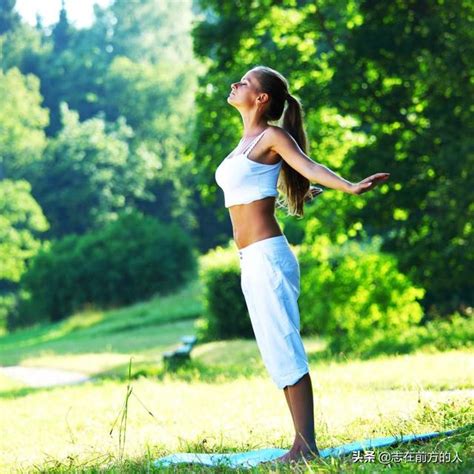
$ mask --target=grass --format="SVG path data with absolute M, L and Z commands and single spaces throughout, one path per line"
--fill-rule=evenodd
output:
M 56 324 L 20 332 L 0 338 L 0 365 L 48 366 L 87 372 L 94 378 L 84 384 L 46 388 L 30 388 L 0 375 L 0 472 L 249 472 L 244 470 L 182 466 L 157 469 L 150 464 L 153 459 L 175 452 L 233 452 L 270 447 L 289 448 L 293 437 L 291 418 L 282 392 L 273 385 L 264 368 L 254 340 L 219 341 L 195 346 L 193 360 L 175 373 L 165 373 L 161 363 L 162 352 L 176 345 L 182 334 L 194 333 L 194 323 L 202 312 L 199 285 L 193 284 L 176 295 L 114 311 L 85 313 Z M 473 352 L 467 349 L 428 353 L 421 351 L 406 355 L 382 356 L 364 360 L 328 356 L 324 341 L 317 338 L 303 338 L 310 360 L 315 402 L 315 423 L 319 449 L 373 437 L 449 430 L 473 423 L 473 392 L 474 387 Z M 457 452 L 463 463 L 402 463 L 388 467 L 391 472 L 470 472 L 474 471 L 473 450 L 473 427 L 453 436 L 377 450 L 392 452 Z M 273 468 L 273 472 L 378 472 L 386 468 L 379 462 L 354 464 L 349 458 L 311 461 L 296 468 Z M 252 472 L 270 472 L 272 468 L 259 468 Z
M 255 449 L 272 446 L 288 448 L 292 439 L 291 421 L 282 395 L 264 375 L 228 380 L 215 383 L 183 380 L 176 374 L 161 381 L 145 377 L 134 380 L 101 380 L 76 386 L 35 389 L 21 397 L 8 397 L 0 399 L 2 418 L 0 449 L 4 453 L 1 457 L 0 472 L 10 472 L 14 466 L 32 471 L 35 465 L 51 472 L 69 472 L 82 466 L 99 473 L 100 469 L 118 472 L 147 472 L 150 461 L 160 456 L 179 451 L 193 452 L 226 452 Z M 374 375 L 368 380 L 360 379 L 347 385 L 348 375 L 355 368 L 359 373 L 375 370 L 382 374 L 387 373 L 386 360 L 366 362 L 342 362 L 337 365 L 312 364 L 316 429 L 320 449 L 370 437 L 446 430 L 472 423 L 473 397 L 425 388 L 383 388 Z M 453 438 L 439 439 L 420 445 L 405 445 L 391 451 L 441 451 L 458 452 L 466 466 L 472 456 L 472 432 Z M 424 376 L 430 386 L 436 386 L 437 374 L 444 373 L 450 387 L 466 386 L 461 373 L 450 373 L 450 364 L 467 356 L 456 350 L 445 364 L 442 360 L 446 354 L 430 355 L 432 363 L 440 368 Z M 128 400 L 127 429 L 124 459 L 120 458 L 120 439 L 117 430 L 110 436 L 111 427 L 123 408 L 130 386 L 134 389 Z M 336 472 L 348 472 L 355 467 L 347 460 L 334 460 L 313 461 L 313 468 L 323 467 Z M 413 355 L 411 377 L 413 382 L 419 369 L 426 366 L 426 357 Z M 431 468 L 442 469 L 444 465 L 436 464 Z M 179 472 L 189 472 L 183 466 Z
M 157 297 L 149 301 L 124 308 L 108 311 L 86 311 L 54 324 L 41 325 L 33 329 L 20 330 L 0 338 L 0 365 L 43 366 L 82 371 L 91 375 L 115 368 L 120 370 L 128 364 L 130 354 L 136 355 L 137 360 L 150 360 L 156 357 L 161 358 L 161 354 L 164 350 L 176 346 L 182 334 L 194 333 L 194 321 L 203 313 L 200 282 L 194 281 L 178 293 L 162 298 Z

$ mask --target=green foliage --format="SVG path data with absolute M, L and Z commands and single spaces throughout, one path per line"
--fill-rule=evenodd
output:
M 48 122 L 48 111 L 41 107 L 41 96 L 39 92 L 39 82 L 37 78 L 31 75 L 25 76 L 17 69 L 13 68 L 4 73 L 0 68 L 0 178 L 5 177 L 12 179 L 18 179 L 22 177 L 22 168 L 40 159 L 43 150 L 46 144 L 44 129 Z
M 40 233 L 45 232 L 49 227 L 40 207 L 31 195 L 31 185 L 25 181 L 14 181 L 6 179 L 0 182 L 0 280 L 6 280 L 14 282 L 18 282 L 25 268 L 25 262 L 35 254 L 39 248 L 40 243 L 37 237 Z
M 64 50 L 68 47 L 68 44 L 72 38 L 74 33 L 73 29 L 70 25 L 67 16 L 67 11 L 63 2 L 60 12 L 58 22 L 54 26 L 52 30 L 52 38 L 54 46 L 54 53 L 60 52 Z
M 82 236 L 70 235 L 43 248 L 31 262 L 20 283 L 27 294 L 21 299 L 17 316 L 8 322 L 10 328 L 19 326 L 25 321 L 47 318 L 56 321 L 89 304 L 102 307 L 127 304 L 159 294 L 168 294 L 191 279 L 196 271 L 196 258 L 189 238 L 174 224 L 164 224 L 136 212 L 120 214 L 118 219 L 95 232 Z
M 40 246 L 39 235 L 47 230 L 49 225 L 40 207 L 31 195 L 31 185 L 25 181 L 14 181 L 6 179 L 0 181 L 0 332 L 5 329 L 7 313 L 15 306 L 15 290 L 26 267 L 26 262 L 35 255 Z
M 304 333 L 318 332 L 330 339 L 329 347 L 333 352 L 346 351 L 362 354 L 375 343 L 380 340 L 388 340 L 413 325 L 419 323 L 424 313 L 418 301 L 424 294 L 424 290 L 413 286 L 409 279 L 398 271 L 395 257 L 379 252 L 380 240 L 376 239 L 368 245 L 350 241 L 342 246 L 332 246 L 326 237 L 321 237 L 311 245 L 303 246 L 300 253 L 300 262 L 302 275 L 300 304 L 301 314 L 301 328 Z
M 473 82 L 469 80 L 469 66 L 474 60 L 472 17 L 474 13 L 473 2 L 424 2 L 320 1 L 316 2 L 272 1 L 260 2 L 257 9 L 251 2 L 201 0 L 203 18 L 194 28 L 195 53 L 209 63 L 208 73 L 201 79 L 197 103 L 197 119 L 200 126 L 196 131 L 195 148 L 199 149 L 202 174 L 201 192 L 208 201 L 221 193 L 211 178 L 221 156 L 225 156 L 239 136 L 240 117 L 223 102 L 231 83 L 256 64 L 265 64 L 281 71 L 289 80 L 291 90 L 301 99 L 305 108 L 312 159 L 326 165 L 351 181 L 357 181 L 376 172 L 391 172 L 390 180 L 375 191 L 359 197 L 326 192 L 311 209 L 305 224 L 316 236 L 323 231 L 333 238 L 343 232 L 364 236 L 383 235 L 382 250 L 396 255 L 401 270 L 426 291 L 422 304 L 427 314 L 450 314 L 455 310 L 465 311 L 474 305 L 470 271 L 473 259 L 472 214 L 474 197 L 469 171 L 473 166 L 473 115 L 465 103 L 466 97 L 473 97 Z M 294 230 L 295 239 L 302 236 Z
M 319 334 L 329 340 L 329 351 L 351 353 L 360 355 L 371 353 L 373 348 L 384 342 L 388 347 L 401 334 L 420 322 L 424 314 L 418 300 L 423 296 L 424 290 L 412 285 L 409 279 L 398 271 L 395 257 L 379 252 L 380 239 L 374 239 L 369 245 L 351 241 L 341 245 L 331 245 L 328 237 L 321 237 L 312 244 L 304 244 L 296 249 L 302 273 L 300 298 L 301 328 L 303 334 Z M 237 254 L 233 244 L 225 248 L 217 247 L 203 257 L 200 275 L 205 288 L 205 318 L 199 322 L 200 337 L 207 340 L 254 336 L 240 285 L 240 271 Z M 423 345 L 423 341 L 419 339 L 418 344 Z
M 115 55 L 129 57 L 132 61 L 157 63 L 163 60 L 178 66 L 182 63 L 192 59 L 192 41 L 189 32 L 193 18 L 192 11 L 192 0 L 180 0 L 178 9 L 174 0 L 146 0 L 138 2 L 131 2 L 127 0 L 115 0 L 109 7 L 109 19 L 113 27 L 113 34 L 111 38 L 111 43 Z
M 28 24 L 19 22 L 11 29 L 4 33 L 0 33 L 0 68 L 6 71 L 17 66 L 24 74 L 35 73 L 31 69 L 34 64 L 29 62 L 34 58 L 39 58 L 42 56 L 44 49 L 42 44 L 40 32 Z
M 119 0 L 112 3 L 108 9 L 111 61 L 104 78 L 104 93 L 99 100 L 108 120 L 113 121 L 122 115 L 135 132 L 134 142 L 146 147 L 148 153 L 160 160 L 155 175 L 146 187 L 155 201 L 136 199 L 136 207 L 146 213 L 164 220 L 174 219 L 187 229 L 194 232 L 199 223 L 193 213 L 200 210 L 192 192 L 198 181 L 196 175 L 196 159 L 186 148 L 194 125 L 194 96 L 197 86 L 197 76 L 202 67 L 193 57 L 191 31 L 193 16 L 191 0 L 181 1 L 179 8 L 174 8 L 174 0 L 148 0 L 140 2 L 131 2 Z
M 371 231 L 384 235 L 382 250 L 396 254 L 401 271 L 409 275 L 414 282 L 427 290 L 423 303 L 428 316 L 451 313 L 474 305 L 472 286 L 472 262 L 474 258 L 472 227 L 474 194 L 468 170 L 474 167 L 473 115 L 465 103 L 466 97 L 473 97 L 474 83 L 469 80 L 469 65 L 474 59 L 474 31 L 472 27 L 473 3 L 461 1 L 449 2 L 376 2 L 364 1 L 359 4 L 361 20 L 358 25 L 346 31 L 344 45 L 333 57 L 331 64 L 335 72 L 330 85 L 332 101 L 341 112 L 358 116 L 371 139 L 366 148 L 356 150 L 352 173 L 360 178 L 376 171 L 395 171 L 389 182 L 381 187 L 380 192 L 371 194 L 360 209 L 353 209 L 347 214 L 346 223 L 360 218 Z
M 51 234 L 57 236 L 73 233 L 81 234 L 99 227 L 105 223 L 115 219 L 117 212 L 131 208 L 130 200 L 135 197 L 144 196 L 146 183 L 157 163 L 154 159 L 138 150 L 134 153 L 130 148 L 129 142 L 133 134 L 132 130 L 122 121 L 110 125 L 100 118 L 90 119 L 84 122 L 79 122 L 78 113 L 69 110 L 63 103 L 63 128 L 55 139 L 50 140 L 44 159 L 29 170 L 29 177 L 33 184 L 34 193 L 40 203 L 51 224 Z
M 99 98 L 103 97 L 104 76 L 112 58 L 108 48 L 109 24 L 104 19 L 105 15 L 100 9 L 96 9 L 96 22 L 89 28 L 77 29 L 69 22 L 66 10 L 61 9 L 60 18 L 51 28 L 44 28 L 40 22 L 35 29 L 23 23 L 7 36 L 4 37 L 4 54 L 8 67 L 17 66 L 24 72 L 33 74 L 39 78 L 41 83 L 41 93 L 44 99 L 43 103 L 50 111 L 50 123 L 46 131 L 49 136 L 55 135 L 61 127 L 61 115 L 60 106 L 61 102 L 67 102 L 72 109 L 79 111 L 82 121 L 100 113 Z
M 127 204 L 159 219 L 166 221 L 174 220 L 191 232 L 198 224 L 193 211 L 198 207 L 193 195 L 195 159 L 185 147 L 192 130 L 194 118 L 193 107 L 198 73 L 201 67 L 193 57 L 190 31 L 194 17 L 191 0 L 181 1 L 179 8 L 172 8 L 173 1 L 146 0 L 139 2 L 114 1 L 106 7 L 95 6 L 95 22 L 88 28 L 77 29 L 70 22 L 65 9 L 61 10 L 59 21 L 50 30 L 38 25 L 35 30 L 19 24 L 7 35 L 0 37 L 0 52 L 8 67 L 17 66 L 25 73 L 32 73 L 40 79 L 44 106 L 49 109 L 51 118 L 47 133 L 50 138 L 62 133 L 63 120 L 60 103 L 65 102 L 70 109 L 78 112 L 82 123 L 99 116 L 108 123 L 125 121 L 135 132 L 129 138 L 130 155 L 127 159 L 129 172 L 119 171 L 124 179 L 131 176 L 141 182 L 130 188 L 138 190 L 136 194 L 126 196 Z M 52 214 L 51 207 L 57 207 L 50 217 L 52 225 L 51 237 L 58 237 L 73 232 L 83 232 L 95 227 L 96 216 L 92 216 L 91 225 L 72 226 L 65 214 L 75 215 L 75 205 L 69 210 L 70 200 L 59 210 L 51 195 L 46 196 L 54 187 L 45 168 L 42 179 L 36 179 L 33 191 L 48 213 Z M 66 166 L 54 177 L 60 184 L 71 181 Z M 79 192 L 79 197 L 86 199 L 83 206 L 89 210 L 91 197 Z M 87 211 L 84 220 L 91 216 Z M 29 173 L 25 178 L 33 180 Z
M 41 364 L 52 354 L 63 359 L 61 364 L 64 369 L 74 369 L 66 361 L 73 362 L 82 353 L 87 359 L 80 364 L 89 367 L 88 373 L 97 373 L 107 370 L 121 371 L 121 364 L 126 362 L 130 353 L 152 355 L 147 350 L 152 349 L 158 358 L 163 351 L 176 346 L 183 334 L 192 334 L 194 330 L 194 321 L 202 314 L 201 287 L 196 277 L 188 284 L 183 286 L 177 291 L 165 296 L 159 296 L 127 306 L 106 310 L 100 310 L 96 308 L 88 308 L 60 321 L 37 324 L 0 336 L 0 359 L 3 365 L 18 365 L 26 359 L 42 359 Z M 92 365 L 88 361 L 89 354 L 95 359 Z M 152 359 L 156 362 L 154 355 Z
M 148 194 L 153 198 L 154 203 L 147 199 L 136 199 L 136 207 L 160 219 L 167 220 L 171 217 L 181 222 L 183 226 L 189 229 L 197 226 L 195 220 L 190 212 L 192 185 L 186 185 L 190 180 L 193 163 L 192 157 L 185 152 L 185 144 L 191 131 L 193 112 L 193 94 L 195 87 L 194 63 L 176 64 L 166 63 L 162 60 L 156 64 L 145 61 L 137 63 L 124 56 L 116 56 L 111 64 L 105 77 L 104 94 L 101 107 L 109 121 L 115 121 L 123 116 L 135 132 L 130 144 L 141 151 L 143 155 L 156 163 L 147 185 Z M 161 205 L 156 205 L 157 200 Z
M 454 349 L 472 348 L 474 344 L 474 319 L 472 316 L 466 317 L 458 313 L 455 313 L 448 318 L 440 318 L 429 321 L 424 325 L 420 326 L 413 326 L 389 339 L 381 339 L 365 352 L 365 357 L 371 357 L 382 353 L 389 354 L 413 353 L 417 349 L 443 351 Z
M 174 137 L 183 138 L 190 130 L 191 120 L 184 120 L 193 105 L 193 99 L 194 79 L 189 65 L 176 66 L 162 61 L 157 64 L 143 61 L 138 64 L 125 56 L 116 56 L 110 66 L 105 79 L 105 99 L 103 103 L 103 109 L 110 120 L 114 120 L 123 115 L 136 133 L 137 139 L 148 142 L 157 142 L 156 145 L 161 144 L 160 155 L 166 150 L 166 141 Z
M 16 0 L 1 0 L 0 7 L 0 35 L 1 35 L 17 27 L 20 22 L 20 16 L 14 7 L 15 7 Z
M 200 340 L 228 339 L 239 337 L 253 337 L 253 332 L 244 297 L 241 289 L 239 261 L 237 250 L 229 244 L 226 248 L 220 246 L 210 251 L 201 259 L 200 278 L 204 285 L 205 315 L 198 328 Z

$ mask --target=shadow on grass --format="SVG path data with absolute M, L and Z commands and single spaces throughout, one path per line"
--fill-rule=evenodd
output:
M 51 387 L 23 387 L 15 389 L 8 390 L 0 392 L 0 399 L 14 399 L 23 397 L 34 394 L 43 392 L 50 391 L 56 388 L 58 386 L 53 386 Z
M 159 381 L 170 380 L 176 380 L 190 382 L 221 383 L 229 382 L 241 377 L 247 378 L 258 377 L 266 377 L 268 374 L 263 363 L 245 365 L 241 363 L 237 364 L 206 364 L 197 359 L 192 358 L 183 362 L 178 366 L 174 367 L 165 367 L 162 361 L 135 363 L 132 370 L 131 379 L 137 379 L 141 377 L 153 378 Z M 113 368 L 95 375 L 93 379 L 100 380 L 113 380 L 124 381 L 128 379 L 128 363 L 124 363 Z M 310 363 L 325 361 L 347 362 L 348 358 L 344 353 L 334 354 L 327 350 L 308 352 L 308 359 Z
M 213 383 L 227 383 L 240 378 L 267 377 L 268 375 L 263 363 L 258 365 L 252 364 L 247 365 L 239 364 L 207 364 L 192 358 L 177 367 L 165 367 L 161 359 L 154 362 L 134 362 L 131 374 L 131 379 L 136 380 L 143 377 L 158 381 L 156 382 L 175 381 Z M 129 362 L 126 362 L 95 374 L 87 381 L 88 383 L 112 381 L 121 383 L 129 380 L 128 373 Z M 0 392 L 0 398 L 6 399 L 23 397 L 31 394 L 66 386 L 64 385 L 47 387 L 23 387 Z M 326 350 L 308 352 L 308 359 L 310 363 L 329 361 L 346 362 L 349 358 L 343 354 L 333 354 Z
M 207 365 L 195 359 L 191 359 L 174 368 L 166 368 L 161 361 L 155 364 L 151 363 L 136 363 L 131 374 L 131 379 L 137 379 L 144 377 L 154 379 L 160 382 L 173 380 L 189 382 L 222 383 L 232 381 L 240 377 L 247 378 L 265 376 L 265 371 L 264 367 L 244 366 L 240 364 L 230 365 Z M 128 379 L 127 364 L 123 364 L 114 368 L 95 375 L 93 380 L 111 380 L 124 382 Z

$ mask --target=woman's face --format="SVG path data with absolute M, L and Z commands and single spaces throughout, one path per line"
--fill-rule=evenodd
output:
M 250 106 L 255 104 L 255 100 L 258 95 L 259 91 L 259 85 L 255 75 L 251 70 L 244 75 L 240 81 L 231 84 L 231 91 L 228 96 L 227 100 L 229 104 L 236 105 L 248 105 Z

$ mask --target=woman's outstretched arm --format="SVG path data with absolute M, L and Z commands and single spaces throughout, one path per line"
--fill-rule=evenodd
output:
M 345 192 L 351 194 L 361 194 L 371 189 L 381 182 L 385 182 L 391 173 L 377 173 L 372 175 L 357 183 L 353 183 L 341 177 L 325 166 L 314 161 L 303 152 L 297 143 L 289 133 L 278 127 L 271 127 L 269 139 L 272 141 L 271 149 L 280 155 L 288 164 L 311 182 L 315 182 L 327 187 Z

